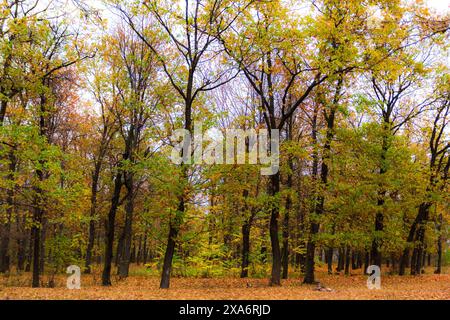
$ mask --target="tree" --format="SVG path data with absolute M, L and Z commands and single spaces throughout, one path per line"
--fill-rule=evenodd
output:
M 217 59 L 218 54 L 212 51 L 217 42 L 216 32 L 222 33 L 229 28 L 232 22 L 242 9 L 240 2 L 228 4 L 228 1 L 212 2 L 204 4 L 199 0 L 192 7 L 189 1 L 185 1 L 181 6 L 176 2 L 164 4 L 159 1 L 147 1 L 137 8 L 138 12 L 150 14 L 158 26 L 156 37 L 162 37 L 162 48 L 156 47 L 152 40 L 154 36 L 152 30 L 139 28 L 134 15 L 121 4 L 115 5 L 125 20 L 142 41 L 156 56 L 163 69 L 168 80 L 184 105 L 184 116 L 183 129 L 191 135 L 193 128 L 192 122 L 194 105 L 200 94 L 216 89 L 235 77 L 227 67 L 222 70 L 203 70 L 204 62 Z M 190 197 L 188 184 L 189 166 L 185 162 L 181 167 L 180 192 L 177 212 L 171 223 L 167 243 L 160 288 L 168 288 L 170 284 L 170 273 L 177 237 L 184 218 L 186 207 Z M 223 19 L 221 29 L 217 30 L 214 22 L 218 19 Z M 178 33 L 174 32 L 176 28 L 181 28 L 184 32 Z M 189 155 L 181 153 L 181 157 L 186 160 Z

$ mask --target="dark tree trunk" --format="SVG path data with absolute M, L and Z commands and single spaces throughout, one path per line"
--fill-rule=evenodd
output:
M 357 263 L 358 269 L 362 268 L 363 266 L 362 258 L 363 256 L 363 252 L 359 251 L 361 252 L 358 252 L 358 259 Z
M 186 163 L 181 164 L 181 189 L 183 190 L 179 196 L 177 212 L 176 212 L 174 221 L 170 221 L 169 230 L 161 277 L 160 288 L 163 289 L 168 289 L 170 285 L 170 279 L 172 268 L 172 263 L 174 254 L 179 230 L 183 222 L 185 213 L 187 196 L 185 188 L 189 183 L 188 174 L 188 168 Z M 194 79 L 195 67 L 190 69 L 186 89 L 186 94 L 184 97 L 185 102 L 184 111 L 184 129 L 192 135 L 192 118 L 193 96 Z M 183 160 L 187 159 L 190 155 L 185 154 L 183 149 L 180 154 L 180 155 Z M 186 144 L 191 141 L 185 141 Z
M 89 235 L 87 247 L 86 252 L 85 271 L 86 275 L 91 273 L 91 269 L 92 251 L 94 246 L 96 230 L 96 213 L 97 203 L 98 185 L 100 177 L 101 165 L 101 161 L 97 159 L 97 163 L 95 165 L 94 172 L 92 176 L 91 195 L 90 221 L 89 224 Z
M 120 231 L 120 235 L 117 244 L 116 250 L 116 254 L 114 259 L 114 263 L 116 268 L 119 266 L 119 262 L 123 253 L 124 236 L 123 229 L 121 233 Z
M 147 244 L 147 235 L 146 232 L 144 236 L 143 253 L 143 264 L 145 265 L 147 262 L 148 255 Z
M 309 229 L 308 239 L 306 247 L 305 275 L 303 283 L 309 284 L 313 284 L 315 281 L 314 269 L 315 261 L 314 262 L 315 254 L 315 244 L 314 237 L 318 232 L 320 227 L 317 222 L 313 220 L 310 224 Z M 312 128 L 312 136 L 313 142 L 316 147 L 313 153 L 312 175 L 314 180 L 318 183 L 319 167 L 319 157 L 317 148 L 318 146 L 318 111 L 316 108 L 314 112 Z M 313 212 L 317 215 L 322 211 L 320 207 L 323 203 L 321 195 L 314 195 L 316 204 Z
M 410 266 L 411 270 L 410 271 L 411 275 L 416 275 L 417 258 L 417 254 L 418 252 L 417 248 L 414 248 L 413 250 L 413 254 L 412 254 Z
M 414 242 L 416 245 L 413 252 L 413 258 L 411 262 L 411 275 L 416 275 L 421 274 L 423 263 L 424 246 L 425 230 L 425 225 L 429 218 L 429 210 L 432 204 L 426 203 L 420 206 L 419 210 L 422 210 L 422 217 L 421 221 L 418 226 L 414 240 Z
M 442 256 L 442 247 L 443 237 L 441 232 L 443 221 L 443 216 L 444 215 L 440 214 L 438 220 L 438 224 L 437 229 L 439 233 L 439 236 L 437 242 L 437 262 L 436 269 L 434 273 L 437 274 L 441 274 Z
M 8 195 L 7 199 L 8 207 L 6 220 L 7 218 L 6 224 L 0 226 L 0 234 L 1 238 L 0 243 L 0 273 L 7 273 L 10 268 L 10 263 L 9 246 L 11 230 L 12 208 L 9 206 L 12 205 L 12 198 Z
M 41 235 L 40 244 L 40 263 L 39 261 L 40 267 L 40 271 L 42 275 L 44 273 L 45 265 L 45 251 L 46 251 L 45 247 L 45 243 L 47 234 L 48 224 L 48 220 L 45 218 L 43 218 L 42 221 Z
M 327 258 L 328 274 L 331 275 L 332 275 L 333 271 L 333 255 L 334 249 L 332 248 L 328 248 L 327 253 Z
M 8 102 L 7 99 L 3 98 L 2 99 L 0 103 L 0 126 L 3 126 L 4 120 L 6 115 L 7 105 Z M 3 92 L 2 93 L 3 95 Z
M 310 239 L 307 244 L 306 260 L 305 271 L 305 277 L 303 282 L 307 284 L 311 284 L 315 283 L 314 269 L 315 265 L 315 260 L 314 262 L 315 254 L 315 243 L 310 237 Z M 314 235 L 318 233 L 319 229 L 319 225 L 316 223 L 311 223 L 310 231 L 311 235 Z
M 120 278 L 124 278 L 128 277 L 129 272 L 129 268 L 131 257 L 132 230 L 132 226 L 134 209 L 134 192 L 135 194 L 134 181 L 133 177 L 130 173 L 126 180 L 126 184 L 128 191 L 127 201 L 126 208 L 126 214 L 125 225 L 123 231 L 123 244 L 122 253 L 120 257 L 119 266 L 119 274 Z
M 356 270 L 358 267 L 357 265 L 358 253 L 353 251 L 352 254 L 352 262 L 351 260 L 352 266 L 352 270 Z
M 136 245 L 135 241 L 131 242 L 133 243 L 131 253 L 130 260 L 130 264 L 132 264 L 136 263 L 136 254 L 137 252 Z
M 30 231 L 29 244 L 27 254 L 25 272 L 30 272 L 31 270 L 33 256 L 34 240 L 34 231 L 32 227 Z
M 242 238 L 243 236 L 242 245 L 242 256 L 241 269 L 242 267 L 241 274 L 241 278 L 247 278 L 248 276 L 249 259 L 250 245 L 250 233 L 251 227 L 249 223 L 247 223 L 242 226 Z
M 374 238 L 372 243 L 371 260 L 372 265 L 375 265 L 380 267 L 381 269 L 382 261 L 382 255 L 380 249 L 382 241 L 382 240 L 377 234 Z M 383 231 L 384 227 L 384 216 L 381 212 L 376 214 L 375 227 L 375 232 L 379 232 Z M 384 200 L 379 200 L 378 202 L 378 206 L 381 207 L 384 205 Z
M 279 239 L 279 228 L 278 224 L 279 214 L 279 207 L 276 203 L 271 210 L 270 227 L 269 227 L 271 243 L 272 251 L 272 270 L 270 282 L 271 286 L 281 286 L 281 253 Z M 280 174 L 279 172 L 276 174 L 271 176 L 270 188 L 269 192 L 270 196 L 275 197 L 279 194 L 280 188 Z
M 104 266 L 102 276 L 102 286 L 111 286 L 111 270 L 113 255 L 113 250 L 115 230 L 115 223 L 116 215 L 120 200 L 120 196 L 123 183 L 122 180 L 122 174 L 123 173 L 119 172 L 116 177 L 114 183 L 114 189 L 112 198 L 111 205 L 106 223 L 105 251 Z
M 172 262 L 175 250 L 176 240 L 175 240 L 178 234 L 178 230 L 174 227 L 170 226 L 169 234 L 165 256 L 164 260 L 162 276 L 160 286 L 161 289 L 168 289 L 170 285 L 170 278 L 172 266 Z
M 40 272 L 41 274 L 40 265 L 41 239 L 41 225 L 43 213 L 43 210 L 36 205 L 34 212 L 33 221 L 34 223 L 32 227 L 32 240 L 33 244 L 32 257 L 32 288 L 40 288 Z
M 423 251 L 422 260 L 422 273 L 426 272 L 425 271 L 424 269 L 426 265 L 426 258 L 427 254 L 425 250 Z
M 375 218 L 375 234 L 372 242 L 371 257 L 371 264 L 377 266 L 382 267 L 382 253 L 381 255 L 382 238 L 380 234 L 384 229 L 384 218 L 383 209 L 385 205 L 386 189 L 385 191 L 381 185 L 378 194 L 378 202 L 377 200 L 378 211 Z M 389 135 L 391 134 L 390 127 L 390 120 L 388 116 L 384 120 L 384 129 L 382 145 L 381 154 L 380 172 L 380 176 L 384 176 L 388 172 L 387 156 L 389 149 Z
M 7 273 L 10 269 L 10 260 L 9 249 L 11 233 L 12 218 L 15 206 L 14 202 L 15 190 L 14 186 L 7 190 L 7 197 L 6 202 L 7 206 L 6 213 L 6 224 L 0 226 L 0 273 Z M 14 155 L 15 148 L 12 148 L 11 152 L 10 152 L 8 157 L 9 161 L 9 167 L 8 165 L 9 172 L 7 177 L 8 181 L 13 182 L 14 180 L 14 175 L 16 171 L 17 164 L 17 160 L 15 154 Z
M 290 193 L 288 193 L 286 198 L 285 211 L 283 222 L 283 233 L 282 262 L 282 269 L 283 267 L 282 275 L 282 279 L 288 279 L 289 269 L 289 245 L 290 231 L 289 227 L 290 221 L 290 217 L 292 206 L 292 201 Z M 294 167 L 293 160 L 291 156 L 289 156 L 288 163 L 289 168 L 289 172 L 287 176 L 287 181 L 286 186 L 289 191 L 291 191 L 293 186 L 293 181 L 292 172 L 294 172 Z M 288 122 L 286 133 L 289 142 L 293 140 L 293 122 L 291 117 Z
M 247 278 L 248 276 L 249 259 L 250 249 L 250 238 L 251 228 L 253 224 L 253 221 L 256 215 L 256 211 L 252 208 L 250 211 L 250 215 L 248 218 L 247 216 L 249 209 L 247 202 L 249 195 L 249 191 L 244 189 L 243 196 L 245 203 L 243 210 L 244 214 L 244 218 L 245 222 L 241 229 L 242 235 L 241 268 L 241 278 Z M 247 153 L 249 152 L 248 143 L 247 145 Z M 211 203 L 213 206 L 213 197 Z M 211 243 L 213 238 L 210 238 Z
M 342 272 L 340 271 L 344 270 L 345 262 L 345 250 L 343 248 L 339 248 L 338 253 L 338 261 L 336 269 L 337 272 Z
M 40 287 L 40 276 L 43 271 L 44 263 L 43 265 L 44 239 L 40 239 L 43 234 L 45 237 L 45 198 L 44 191 L 38 186 L 33 188 L 34 190 L 34 197 L 33 201 L 34 207 L 33 215 L 32 238 L 33 247 L 32 254 L 32 287 L 36 288 Z M 49 137 L 49 133 L 46 121 L 47 113 L 46 106 L 47 108 L 47 98 L 44 93 L 40 97 L 39 134 L 42 138 L 47 139 L 47 143 L 51 143 Z M 45 160 L 39 160 L 40 169 L 36 170 L 35 174 L 39 183 L 43 184 L 48 175 L 41 169 L 46 167 Z M 42 86 L 48 86 L 48 79 L 42 79 Z
M 172 221 L 169 227 L 169 232 L 164 260 L 160 285 L 160 289 L 168 289 L 170 286 L 170 279 L 172 267 L 172 262 L 175 251 L 177 237 L 178 237 L 179 230 L 185 210 L 185 206 L 184 193 L 179 200 L 178 211 L 176 214 L 175 221 Z
M 43 220 L 44 212 L 42 200 L 43 192 L 40 188 L 35 188 L 34 211 L 33 217 L 32 236 L 33 247 L 32 254 L 32 287 L 36 288 L 40 287 L 40 275 L 42 271 L 41 268 L 41 253 L 42 247 L 41 240 L 41 233 L 43 225 Z M 41 170 L 37 170 L 36 173 L 40 182 L 44 181 L 44 175 Z
M 288 279 L 289 257 L 289 226 L 290 212 L 292 205 L 292 201 L 290 195 L 288 195 L 286 201 L 285 213 L 283 223 L 283 237 L 282 260 L 282 266 L 283 268 L 282 279 Z M 289 174 L 287 184 L 289 191 L 292 187 L 293 183 L 291 174 Z M 292 170 L 292 161 L 290 161 L 290 166 Z
M 296 264 L 299 268 L 301 274 L 304 274 L 305 270 L 305 255 L 303 252 L 306 246 L 305 247 L 305 242 L 303 238 L 300 236 L 303 234 L 304 230 L 304 210 L 303 212 L 302 207 L 300 204 L 296 217 L 296 241 L 297 245 L 301 250 L 302 251 L 296 253 Z
M 138 245 L 136 259 L 136 264 L 139 265 L 141 264 L 142 256 L 142 237 L 140 234 L 138 238 L 139 239 L 138 241 Z
M 25 267 L 26 255 L 26 248 L 28 247 L 28 243 L 29 235 L 26 231 L 25 224 L 26 226 L 26 216 L 20 217 L 17 213 L 17 231 L 18 235 L 17 242 L 17 267 L 18 271 L 23 271 Z
M 405 275 L 405 271 L 408 266 L 410 251 L 410 247 L 413 242 L 414 241 L 418 226 L 421 225 L 424 220 L 428 215 L 428 212 L 432 204 L 426 203 L 422 203 L 419 208 L 419 212 L 411 226 L 409 232 L 407 240 L 407 245 L 403 252 L 400 263 L 399 270 L 399 275 Z M 416 260 L 414 254 L 413 255 L 411 264 L 414 265 Z
M 366 274 L 370 263 L 370 256 L 369 252 L 366 251 L 365 256 L 364 268 L 363 273 Z
M 351 250 L 350 247 L 348 247 L 346 248 L 345 263 L 345 275 L 349 275 L 350 273 L 351 254 Z
M 96 239 L 97 247 L 100 248 L 102 243 L 104 242 L 104 240 L 100 232 L 98 232 L 97 235 Z M 96 258 L 96 262 L 99 266 L 100 265 L 103 263 L 103 258 L 101 253 L 97 253 Z
M 92 217 L 93 217 L 92 212 L 92 208 L 91 210 L 91 221 L 89 222 L 88 241 L 86 251 L 85 270 L 84 270 L 86 274 L 90 274 L 91 272 L 92 255 L 92 251 L 94 247 L 95 239 L 96 228 L 96 224 Z

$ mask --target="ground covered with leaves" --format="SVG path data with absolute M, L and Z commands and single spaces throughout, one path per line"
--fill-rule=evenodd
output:
M 56 281 L 56 287 L 35 289 L 29 288 L 30 275 L 3 277 L 0 283 L 0 300 L 28 300 L 32 299 L 47 300 L 79 300 L 216 300 L 361 300 L 381 300 L 385 299 L 406 300 L 450 300 L 450 274 L 435 275 L 431 272 L 417 277 L 408 276 L 382 275 L 382 290 L 369 290 L 366 285 L 367 277 L 355 272 L 350 276 L 338 275 L 328 275 L 322 270 L 317 273 L 322 286 L 332 290 L 328 292 L 316 291 L 317 285 L 302 285 L 302 280 L 298 277 L 283 281 L 282 287 L 269 287 L 267 279 L 216 278 L 212 279 L 190 278 L 173 278 L 170 290 L 159 290 L 159 277 L 134 274 L 125 280 L 115 279 L 112 287 L 106 288 L 99 285 L 100 279 L 98 275 L 82 276 L 82 290 L 69 290 L 65 288 L 66 276 L 57 276 Z

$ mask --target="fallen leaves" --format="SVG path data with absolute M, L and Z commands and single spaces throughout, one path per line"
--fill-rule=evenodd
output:
M 323 271 L 316 273 L 322 288 L 331 288 L 332 291 L 324 290 L 317 291 L 317 285 L 302 285 L 301 279 L 295 278 L 284 280 L 281 287 L 269 287 L 267 279 L 244 279 L 230 278 L 210 279 L 176 278 L 172 279 L 170 290 L 159 290 L 159 277 L 134 276 L 122 281 L 116 281 L 112 287 L 102 287 L 95 281 L 93 276 L 82 275 L 82 290 L 69 290 L 64 287 L 66 277 L 62 276 L 57 278 L 57 288 L 48 288 L 34 289 L 26 287 L 3 287 L 0 291 L 0 299 L 17 300 L 53 300 L 57 299 L 68 300 L 243 300 L 365 300 L 450 300 L 450 274 L 440 275 L 427 274 L 416 277 L 410 276 L 382 276 L 382 290 L 369 290 L 366 285 L 367 277 L 363 275 L 344 276 L 334 275 L 328 275 Z

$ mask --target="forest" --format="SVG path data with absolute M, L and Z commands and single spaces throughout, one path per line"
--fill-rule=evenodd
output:
M 303 299 L 329 290 L 327 298 L 361 296 L 415 299 L 420 295 L 413 290 L 431 290 L 427 298 L 450 299 L 450 181 L 450 2 L 411 0 L 63 0 L 0 0 L 0 298 L 61 298 L 74 293 L 65 289 L 68 266 L 80 266 L 82 294 L 94 300 L 107 287 L 123 298 L 140 298 L 145 284 L 160 298 L 199 298 L 198 292 L 183 293 L 182 289 L 213 288 L 207 297 L 285 299 L 290 296 Z M 365 290 L 368 266 L 378 266 L 387 292 Z M 227 151 L 227 162 L 219 160 L 225 151 L 224 136 L 231 130 L 247 132 L 243 139 L 227 136 L 226 143 L 244 152 Z M 259 161 L 252 161 L 256 147 L 255 135 L 259 136 Z M 397 286 L 412 287 L 396 297 Z M 262 157 L 263 148 L 275 162 Z M 363 289 L 344 294 L 351 286 Z M 176 154 L 186 161 L 173 161 Z

